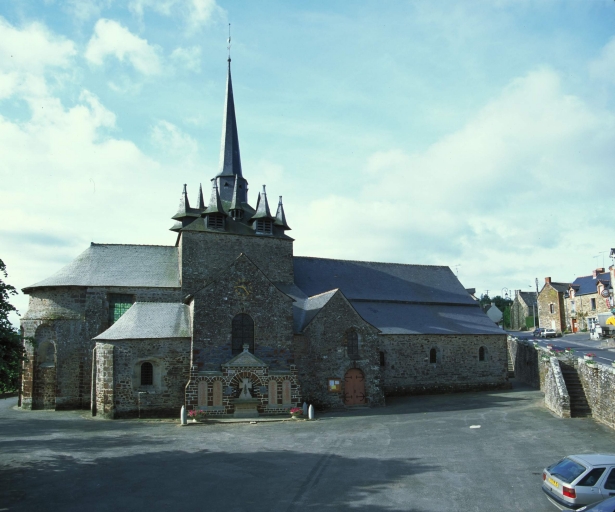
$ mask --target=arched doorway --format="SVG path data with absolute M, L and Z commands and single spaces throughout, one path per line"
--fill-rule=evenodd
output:
M 360 369 L 352 368 L 345 374 L 344 401 L 346 405 L 360 405 L 366 403 L 364 374 Z

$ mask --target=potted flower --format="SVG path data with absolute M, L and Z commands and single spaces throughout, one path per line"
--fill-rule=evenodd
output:
M 205 411 L 198 409 L 193 409 L 188 411 L 188 418 L 192 419 L 193 424 L 194 423 L 201 422 L 205 421 L 206 417 L 206 415 Z
M 553 350 L 553 345 L 551 344 L 547 344 L 546 348 L 549 350 Z
M 588 353 L 584 354 L 584 359 L 587 361 L 593 361 L 595 356 L 595 354 L 593 353 Z
M 302 408 L 295 407 L 290 409 L 290 413 L 292 418 L 296 419 L 300 419 L 302 417 L 303 413 L 303 412 Z
M 592 358 L 591 360 L 587 360 L 586 363 L 587 365 L 591 367 L 595 367 L 597 363 Z
M 574 349 L 570 347 L 566 347 L 565 350 L 566 354 L 572 354 L 574 353 Z

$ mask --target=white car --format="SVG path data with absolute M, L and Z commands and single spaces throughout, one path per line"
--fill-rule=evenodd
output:
M 546 328 L 548 329 L 544 329 L 541 333 L 541 337 L 548 338 L 557 336 L 557 332 L 553 329 Z
M 615 454 L 583 454 L 581 455 L 571 455 L 548 467 L 544 470 L 542 476 L 543 482 L 542 489 L 552 503 L 561 508 L 577 510 L 583 506 L 602 501 L 615 495 Z

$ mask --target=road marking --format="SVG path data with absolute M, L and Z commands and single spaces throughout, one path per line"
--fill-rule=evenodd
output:
M 477 429 L 482 427 L 479 425 L 472 425 L 468 428 L 473 429 Z

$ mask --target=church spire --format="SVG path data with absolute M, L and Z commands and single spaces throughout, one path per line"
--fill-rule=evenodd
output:
M 202 189 L 202 184 L 200 184 L 199 187 L 199 192 L 197 200 L 196 208 L 199 212 L 203 212 L 206 208 L 204 201 Z
M 200 216 L 190 207 L 187 192 L 187 186 L 185 183 L 183 186 L 183 190 L 181 195 L 179 207 L 177 213 L 171 218 L 177 221 L 175 225 L 170 229 L 174 231 L 179 231 L 183 227 L 192 222 L 195 218 Z
M 286 219 L 282 201 L 282 196 L 279 196 L 279 201 L 276 215 L 276 219 L 273 225 L 280 226 L 284 230 L 288 230 L 292 229 L 288 225 Z
M 257 203 L 256 212 L 253 216 L 251 220 L 264 219 L 271 220 L 271 221 L 275 220 L 270 211 L 266 193 L 266 188 L 263 184 L 263 189 L 259 196 Z
M 230 55 L 228 61 L 227 84 L 223 121 L 219 172 L 215 178 L 218 183 L 221 199 L 226 202 L 231 202 L 236 177 L 238 179 L 238 196 L 241 202 L 247 203 L 247 182 L 242 175 L 242 171 L 236 118 L 231 73 Z
M 211 195 L 209 204 L 205 213 L 206 215 L 215 213 L 224 214 L 224 209 L 221 200 L 217 184 L 217 183 L 214 179 Z
M 233 93 L 230 63 L 229 57 L 228 66 L 227 83 L 225 105 L 223 121 L 221 149 L 220 154 L 220 170 L 218 176 L 239 175 L 241 178 L 242 174 L 239 145 Z

